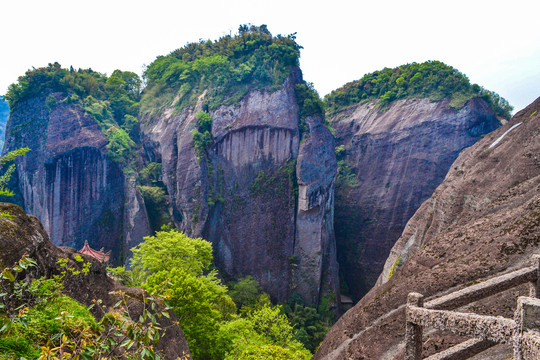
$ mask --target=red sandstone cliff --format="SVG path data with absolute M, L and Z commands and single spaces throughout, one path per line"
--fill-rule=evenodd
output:
M 426 98 L 394 101 L 387 109 L 381 112 L 374 101 L 349 107 L 333 115 L 330 119 L 336 131 L 336 144 L 344 146 L 345 161 L 350 167 L 354 181 L 337 179 L 336 184 L 335 223 L 338 257 L 343 276 L 354 298 L 358 300 L 375 284 L 390 250 L 399 237 L 409 219 L 442 181 L 461 150 L 475 143 L 485 134 L 501 126 L 491 109 L 483 100 L 478 98 L 470 100 L 462 109 L 455 111 L 448 107 L 449 100 L 433 102 Z

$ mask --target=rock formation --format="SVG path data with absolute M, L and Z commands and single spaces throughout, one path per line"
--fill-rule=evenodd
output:
M 461 150 L 473 144 L 485 134 L 497 128 L 501 124 L 488 105 L 481 98 L 472 99 L 462 108 L 456 111 L 449 108 L 449 99 L 434 103 L 427 98 L 417 99 L 411 98 L 392 102 L 387 109 L 381 111 L 374 101 L 351 106 L 334 114 L 330 119 L 335 131 L 337 145 L 343 145 L 345 155 L 340 167 L 336 188 L 335 225 L 338 257 L 342 273 L 354 298 L 358 300 L 375 284 L 391 248 L 402 232 L 407 221 L 442 181 L 451 165 Z
M 18 104 L 12 111 L 7 127 L 8 135 L 3 153 L 26 146 L 32 150 L 25 156 L 17 159 L 18 194 L 22 205 L 27 212 L 39 218 L 55 244 L 80 248 L 86 239 L 92 247 L 112 250 L 114 259 L 121 261 L 126 259 L 128 249 L 137 244 L 150 232 L 142 198 L 137 192 L 132 179 L 124 175 L 122 167 L 107 156 L 107 140 L 96 121 L 84 112 L 80 105 L 62 101 L 69 94 L 55 93 L 58 104 L 52 109 L 45 104 L 46 96 L 35 97 Z
M 515 115 L 510 122 L 485 136 L 474 145 L 462 151 L 444 180 L 429 199 L 425 201 L 407 224 L 405 230 L 392 250 L 380 280 L 383 285 L 374 288 L 335 324 L 320 347 L 313 359 L 403 359 L 404 307 L 408 292 L 419 292 L 428 298 L 473 284 L 479 280 L 529 265 L 531 254 L 540 253 L 540 139 L 538 135 L 540 127 L 540 98 Z M 473 310 L 478 313 L 511 317 L 516 305 L 516 295 L 526 295 L 529 290 L 525 287 L 511 290 L 468 306 L 460 311 Z M 461 340 L 439 333 L 431 333 L 424 343 L 424 354 L 429 355 Z
M 0 212 L 9 215 L 0 217 L 0 267 L 11 266 L 26 254 L 37 262 L 37 266 L 29 269 L 29 278 L 48 277 L 61 273 L 57 263 L 58 259 L 68 259 L 68 266 L 72 268 L 81 269 L 81 264 L 73 259 L 75 255 L 83 256 L 85 261 L 91 263 L 90 272 L 85 276 L 67 276 L 64 285 L 64 293 L 85 305 L 89 306 L 93 304 L 93 299 L 101 299 L 106 309 L 111 310 L 116 302 L 120 299 L 116 292 L 122 291 L 131 295 L 129 305 L 135 319 L 142 314 L 142 306 L 138 305 L 141 294 L 141 289 L 123 287 L 107 276 L 105 266 L 99 261 L 87 255 L 83 255 L 68 247 L 58 247 L 51 243 L 47 234 L 39 220 L 35 217 L 27 214 L 19 207 L 12 204 L 0 203 Z M 162 351 L 165 359 L 173 360 L 184 354 L 189 354 L 189 347 L 181 329 L 173 313 L 170 319 L 164 317 L 160 319 L 160 324 L 166 331 L 161 334 L 161 339 L 156 347 L 157 351 Z M 95 306 L 92 310 L 94 316 L 99 319 L 102 315 Z
M 212 119 L 213 144 L 205 156 L 198 156 L 194 148 L 191 130 L 195 128 L 205 95 L 201 95 L 196 106 L 191 108 L 185 107 L 176 115 L 173 106 L 141 120 L 144 146 L 149 158 L 162 162 L 163 181 L 172 200 L 174 219 L 179 227 L 190 236 L 202 236 L 213 243 L 217 265 L 231 278 L 253 275 L 274 300 L 283 301 L 294 291 L 300 292 L 308 303 L 317 303 L 322 291 L 337 294 L 338 286 L 333 227 L 333 186 L 336 169 L 332 138 L 320 116 L 306 119 L 309 129 L 300 146 L 299 113 L 294 86 L 302 81 L 297 67 L 278 90 L 272 91 L 265 89 L 251 89 L 236 105 L 223 105 L 208 111 Z

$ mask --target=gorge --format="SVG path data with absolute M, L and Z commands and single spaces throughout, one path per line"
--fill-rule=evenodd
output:
M 300 48 L 293 36 L 272 36 L 265 26 L 241 29 L 237 35 L 193 43 L 158 58 L 144 70 L 144 82 L 135 74 L 118 70 L 109 76 L 86 69 L 63 69 L 58 63 L 29 71 L 5 94 L 11 108 L 2 155 L 25 146 L 32 151 L 16 160 L 17 169 L 9 186 L 17 193 L 11 200 L 39 219 L 53 244 L 80 249 L 86 240 L 92 248 L 112 251 L 113 265 L 130 265 L 130 250 L 161 229 L 179 229 L 189 237 L 210 240 L 219 278 L 230 285 L 251 276 L 274 303 L 286 304 L 293 313 L 297 304 L 339 317 L 349 296 L 356 305 L 342 316 L 318 349 L 314 359 L 358 357 L 368 359 L 402 356 L 399 318 L 407 291 L 418 290 L 429 296 L 484 276 L 500 273 L 522 262 L 520 255 L 537 246 L 536 204 L 538 100 L 509 121 L 511 106 L 497 95 L 472 83 L 457 70 L 436 60 L 383 69 L 347 84 L 321 99 L 311 84 L 304 80 L 299 64 Z M 482 259 L 496 248 L 502 255 L 497 259 Z

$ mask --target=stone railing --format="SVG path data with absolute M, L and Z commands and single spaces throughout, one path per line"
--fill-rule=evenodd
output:
M 423 295 L 411 292 L 408 296 L 406 315 L 406 360 L 422 360 L 422 343 L 423 327 L 448 331 L 459 335 L 473 338 L 427 358 L 431 360 L 459 360 L 471 357 L 499 343 L 513 343 L 515 360 L 525 360 L 540 359 L 540 292 L 540 255 L 533 255 L 534 266 L 518 270 L 463 289 L 424 303 Z M 530 297 L 519 297 L 514 319 L 457 312 L 451 310 L 515 287 L 525 283 L 530 283 Z

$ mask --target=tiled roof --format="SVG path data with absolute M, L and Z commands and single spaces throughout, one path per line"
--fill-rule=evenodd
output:
M 85 239 L 85 243 L 83 247 L 79 252 L 93 257 L 102 262 L 108 262 L 110 257 L 110 252 L 106 253 L 102 251 L 98 251 L 91 248 L 86 240 Z

